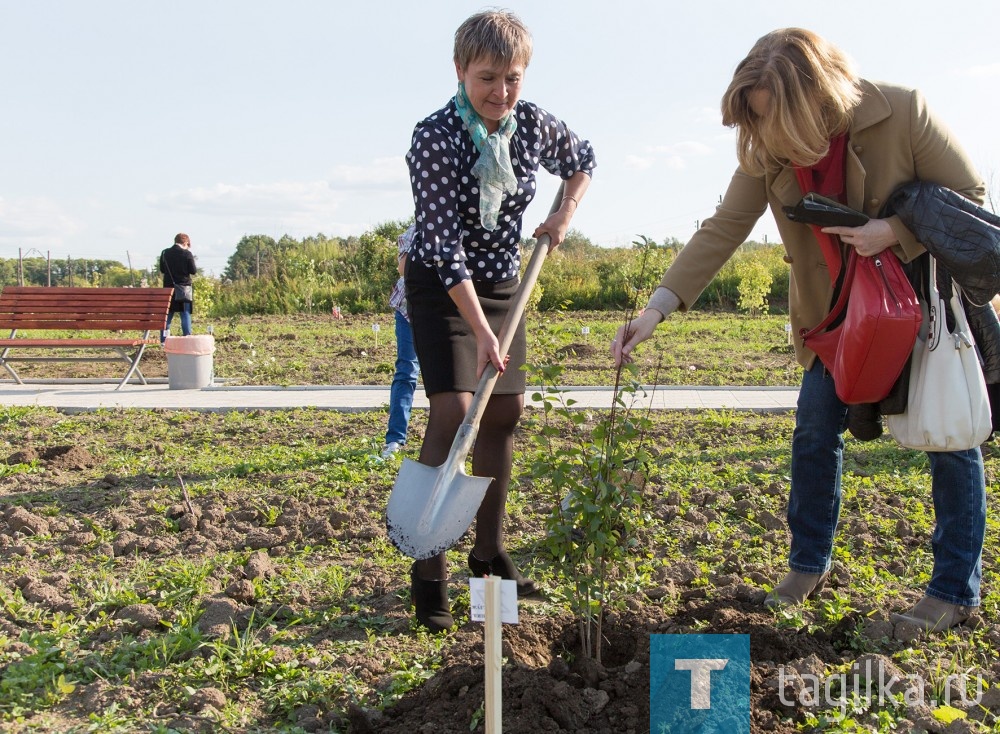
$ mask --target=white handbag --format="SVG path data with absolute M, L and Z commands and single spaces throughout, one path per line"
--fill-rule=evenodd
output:
M 977 447 L 990 435 L 992 428 L 991 414 L 986 385 L 977 352 L 961 301 L 959 286 L 953 281 L 950 303 L 955 319 L 954 331 L 948 331 L 944 302 L 936 287 L 936 261 L 930 257 L 927 312 L 915 345 L 910 368 L 907 406 L 904 413 L 887 416 L 888 429 L 893 437 L 904 447 L 926 451 L 959 451 Z

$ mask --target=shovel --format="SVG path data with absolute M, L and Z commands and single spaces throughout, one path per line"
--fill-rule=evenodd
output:
M 485 369 L 464 419 L 458 429 L 444 464 L 432 468 L 410 459 L 404 459 L 388 501 L 386 519 L 388 536 L 396 548 L 405 555 L 418 560 L 429 558 L 453 546 L 469 527 L 493 478 L 468 475 L 465 471 L 465 462 L 474 444 L 482 416 L 499 376 L 491 362 Z M 538 241 L 498 336 L 500 356 L 508 353 L 514 334 L 549 248 L 549 235 L 543 235 Z M 563 188 L 561 185 L 551 211 L 556 211 L 561 204 Z

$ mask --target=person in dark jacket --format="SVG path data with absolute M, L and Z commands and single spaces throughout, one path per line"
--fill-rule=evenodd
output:
M 169 334 L 172 319 L 175 313 L 180 314 L 182 334 L 187 337 L 192 334 L 193 290 L 192 278 L 197 272 L 194 256 L 190 251 L 191 245 L 189 235 L 179 232 L 175 237 L 173 246 L 162 251 L 159 262 L 159 269 L 163 276 L 163 287 L 174 288 L 165 328 L 161 338 L 161 344 Z

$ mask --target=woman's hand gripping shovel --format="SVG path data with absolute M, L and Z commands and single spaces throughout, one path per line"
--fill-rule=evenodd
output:
M 429 558 L 453 546 L 469 527 L 493 478 L 468 475 L 465 471 L 465 463 L 475 441 L 482 416 L 499 376 L 495 367 L 490 363 L 484 371 L 463 422 L 459 427 L 445 462 L 439 467 L 430 467 L 410 459 L 404 459 L 388 501 L 386 521 L 389 538 L 398 550 L 405 555 L 418 560 Z M 550 236 L 544 235 L 538 240 L 498 336 L 500 355 L 508 354 L 513 337 L 550 246 Z M 556 211 L 561 204 L 563 188 L 561 185 L 551 212 Z

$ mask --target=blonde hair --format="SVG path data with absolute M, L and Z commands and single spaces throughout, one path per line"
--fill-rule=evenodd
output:
M 466 69 L 471 62 L 482 59 L 508 67 L 518 64 L 527 67 L 532 55 L 532 39 L 529 31 L 520 19 L 510 11 L 502 10 L 489 10 L 475 14 L 462 23 L 455 33 L 454 42 L 454 60 L 461 69 Z
M 851 60 L 838 48 L 813 32 L 797 28 L 786 28 L 773 31 L 759 39 L 746 57 L 738 66 L 722 100 L 723 124 L 737 129 L 737 154 L 740 165 L 749 173 L 757 175 L 789 165 L 814 166 L 828 153 L 830 138 L 847 131 L 854 109 L 861 99 L 860 82 Z M 768 92 L 770 100 L 766 116 L 758 116 L 750 106 L 749 96 L 756 91 Z

